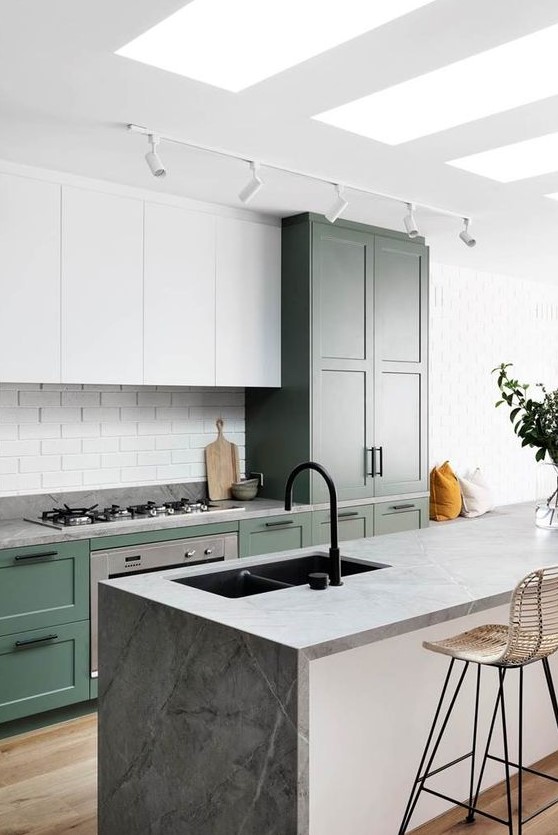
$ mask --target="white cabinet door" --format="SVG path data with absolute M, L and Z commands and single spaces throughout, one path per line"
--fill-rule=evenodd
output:
M 281 259 L 281 228 L 248 221 L 217 218 L 217 267 L 216 340 L 216 382 L 217 386 L 280 387 Z
M 62 382 L 74 383 L 141 384 L 143 379 L 143 202 L 139 200 L 63 186 L 62 195 Z
M 51 183 L 2 174 L 0 182 L 0 382 L 60 382 L 60 186 Z
M 145 256 L 144 301 L 145 305 L 144 370 L 146 384 L 194 385 L 215 386 L 215 218 L 210 215 L 167 206 L 145 203 Z

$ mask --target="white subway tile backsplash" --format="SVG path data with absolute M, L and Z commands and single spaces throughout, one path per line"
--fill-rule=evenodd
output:
M 146 465 L 163 465 L 171 463 L 171 454 L 170 450 L 163 450 L 161 451 L 152 451 L 138 452 L 137 457 L 137 464 L 141 466 Z
M 102 453 L 117 452 L 119 448 L 119 437 L 102 437 L 100 438 L 83 439 L 81 443 L 83 453 Z
M 156 480 L 165 481 L 158 476 L 157 467 L 153 466 L 136 466 L 138 467 L 123 468 L 121 471 L 121 481 L 127 483 L 137 483 L 152 482 Z
M 140 391 L 138 394 L 138 405 L 141 406 L 154 406 L 152 407 L 170 406 L 171 402 L 171 393 L 158 391 Z
M 137 392 L 133 391 L 122 391 L 118 392 L 101 392 L 101 402 L 102 406 L 115 407 L 132 407 L 137 405 Z
M 18 458 L 7 458 L 0 458 L 0 475 L 14 474 L 18 472 Z
M 18 405 L 18 394 L 17 390 L 0 390 L 0 407 L 14 407 Z
M 134 452 L 123 453 L 120 452 L 101 455 L 101 465 L 103 468 L 126 467 L 136 466 L 137 460 L 137 454 Z
M 48 472 L 43 474 L 42 479 L 42 486 L 44 489 L 57 490 L 55 489 L 76 488 L 82 486 L 83 482 L 83 475 L 81 471 L 73 472 L 60 472 Z
M 155 437 L 145 436 L 137 437 L 121 437 L 119 440 L 120 446 L 120 450 L 124 452 L 129 451 L 147 451 L 155 449 Z
M 31 455 L 40 455 L 40 440 L 19 440 L 17 441 L 6 441 L 0 442 L 0 456 L 15 456 L 19 457 Z
M 130 422 L 149 421 L 154 420 L 156 416 L 155 413 L 155 407 L 136 407 L 132 408 L 121 408 L 121 420 Z
M 70 438 L 89 438 L 98 437 L 101 433 L 101 427 L 97 424 L 92 424 L 77 423 L 73 424 L 62 425 L 62 436 Z
M 162 421 L 140 422 L 137 426 L 137 431 L 138 435 L 167 435 L 171 434 L 171 423 L 168 422 Z
M 72 407 L 50 408 L 41 408 L 41 422 L 48 423 L 76 423 L 81 421 L 81 409 Z
M 138 432 L 138 426 L 134 423 L 116 422 L 102 423 L 99 432 L 104 436 L 114 436 L 118 437 L 127 436 L 135 436 Z
M 41 455 L 56 455 L 77 453 L 81 452 L 81 445 L 82 443 L 80 439 L 66 438 L 68 439 L 61 439 L 43 440 L 41 444 Z
M 100 456 L 96 454 L 82 454 L 78 455 L 65 455 L 62 459 L 62 470 L 79 470 L 98 469 L 100 466 Z
M 75 407 L 95 407 L 100 405 L 101 399 L 101 393 L 94 391 L 72 390 L 62 392 L 62 398 L 61 400 L 62 406 Z
M 82 474 L 84 485 L 99 486 L 97 487 L 118 485 L 121 481 L 121 470 L 117 468 L 113 469 L 96 469 L 84 471 Z
M 119 409 L 111 407 L 89 408 L 87 407 L 83 409 L 83 421 L 87 422 L 104 423 L 116 421 L 120 419 Z
M 34 423 L 39 423 L 39 408 L 4 407 L 0 407 L 0 424 L 5 423 L 11 424 Z
M 43 390 L 39 391 L 19 391 L 19 405 L 22 406 L 40 406 L 38 407 L 60 406 L 61 400 L 61 395 L 59 391 L 47 390 Z
M 22 473 L 60 472 L 61 468 L 61 460 L 60 456 L 52 455 L 43 455 L 39 456 L 30 456 L 21 458 L 19 466 Z
M 0 493 L 7 494 L 16 493 L 40 492 L 41 488 L 41 475 L 37 473 L 31 474 L 17 474 L 0 476 Z
M 143 387 L 64 384 L 11 384 L 0 384 L 0 495 L 99 487 L 205 479 L 204 447 L 216 439 L 215 419 L 229 409 L 240 409 L 241 417 L 226 419 L 225 430 L 226 436 L 239 442 L 242 470 L 244 466 L 244 394 L 243 390 L 150 386 Z M 202 410 L 206 418 L 190 416 L 193 409 Z

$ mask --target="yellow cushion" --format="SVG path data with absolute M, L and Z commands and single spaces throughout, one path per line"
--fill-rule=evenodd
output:
M 433 468 L 430 475 L 430 519 L 437 521 L 445 521 L 457 518 L 461 510 L 461 493 L 458 479 L 447 460 L 439 467 Z

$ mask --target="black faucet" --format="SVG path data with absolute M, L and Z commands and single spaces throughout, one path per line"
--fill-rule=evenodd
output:
M 330 563 L 329 574 L 331 586 L 339 586 L 343 584 L 341 577 L 341 558 L 338 543 L 338 525 L 337 492 L 332 478 L 322 465 L 309 461 L 297 465 L 288 476 L 285 488 L 285 510 L 289 512 L 292 508 L 292 491 L 294 482 L 299 473 L 307 469 L 313 470 L 321 474 L 325 481 L 329 490 L 330 506 L 330 538 L 331 542 L 329 550 Z

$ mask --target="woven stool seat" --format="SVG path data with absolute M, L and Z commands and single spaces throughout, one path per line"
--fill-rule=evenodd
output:
M 460 634 L 435 642 L 423 641 L 423 648 L 440 653 L 465 661 L 486 664 L 495 664 L 500 662 L 504 656 L 508 643 L 509 630 L 507 626 L 501 625 L 483 625 Z

